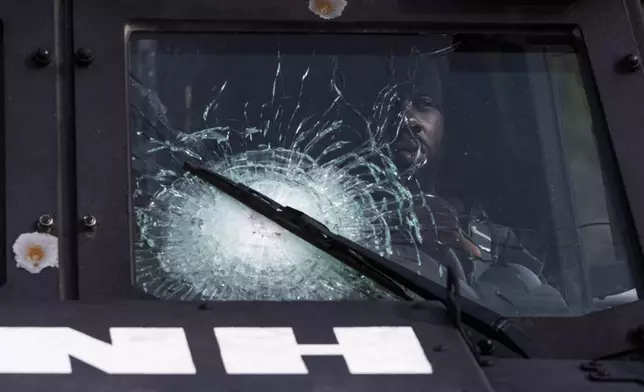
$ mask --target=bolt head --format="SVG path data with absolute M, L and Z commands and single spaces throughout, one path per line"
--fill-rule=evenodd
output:
M 41 215 L 38 222 L 44 226 L 49 226 L 53 225 L 53 217 L 50 215 Z
M 76 52 L 76 59 L 77 65 L 84 67 L 88 66 L 93 62 L 94 58 L 92 51 L 88 48 L 82 47 L 84 48 L 79 48 Z
M 97 225 L 97 221 L 95 217 L 91 215 L 88 215 L 83 217 L 83 225 L 88 229 L 95 229 Z
M 494 351 L 495 347 L 494 343 L 489 339 L 482 339 L 477 342 L 477 345 L 482 355 L 488 355 L 492 353 Z
M 39 48 L 33 53 L 32 58 L 33 62 L 38 66 L 40 67 L 44 67 L 50 64 L 52 59 L 51 53 L 47 49 L 43 48 Z
M 622 62 L 624 66 L 627 70 L 631 72 L 635 72 L 641 69 L 642 67 L 642 62 L 640 56 L 639 56 L 635 54 L 627 54 L 629 55 L 625 56 Z
M 52 216 L 48 214 L 44 214 L 39 217 L 37 224 L 38 231 L 43 232 L 48 232 L 52 229 L 54 224 L 54 220 Z

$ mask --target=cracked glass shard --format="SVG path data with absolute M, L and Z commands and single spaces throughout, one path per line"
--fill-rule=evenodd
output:
M 143 290 L 157 297 L 190 300 L 299 300 L 394 299 L 388 292 L 333 258 L 208 185 L 182 171 L 181 164 L 187 159 L 197 159 L 212 170 L 264 193 L 278 202 L 300 210 L 320 221 L 331 230 L 380 254 L 417 271 L 432 269 L 429 275 L 441 280 L 442 268 L 419 250 L 423 240 L 422 232 L 440 230 L 440 199 L 430 193 L 418 191 L 411 179 L 416 167 L 425 164 L 420 158 L 402 169 L 396 163 L 393 142 L 409 125 L 409 110 L 400 86 L 412 91 L 419 62 L 451 49 L 451 44 L 429 53 L 413 48 L 404 60 L 407 81 L 382 85 L 373 103 L 365 107 L 362 102 L 353 102 L 345 94 L 343 70 L 336 56 L 310 54 L 307 66 L 296 73 L 282 65 L 284 56 L 279 51 L 273 58 L 273 74 L 268 96 L 258 93 L 266 101 L 248 100 L 244 102 L 237 119 L 223 118 L 221 108 L 236 87 L 231 81 L 224 79 L 212 89 L 212 97 L 200 114 L 206 127 L 196 130 L 183 129 L 172 122 L 172 114 L 152 88 L 133 73 L 130 77 L 130 92 L 134 202 L 137 231 L 135 246 L 136 282 Z M 310 78 L 326 75 L 332 96 L 325 106 L 311 106 L 310 101 L 314 92 L 306 88 Z M 287 97 L 280 91 L 284 78 L 297 79 L 299 84 L 294 96 Z M 422 155 L 421 147 L 410 146 L 406 153 L 417 157 Z M 392 74 L 401 60 L 388 59 Z M 424 215 L 429 224 L 422 225 L 418 214 Z

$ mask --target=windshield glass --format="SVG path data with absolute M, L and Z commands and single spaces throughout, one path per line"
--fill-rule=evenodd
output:
M 135 233 L 135 281 L 141 289 L 163 299 L 228 300 L 290 300 L 395 299 L 383 289 L 209 185 L 182 171 L 183 162 L 194 158 L 213 171 L 258 190 L 280 203 L 308 213 L 334 232 L 432 280 L 444 284 L 448 266 L 458 274 L 464 294 L 505 315 L 575 315 L 602 308 L 613 295 L 627 302 L 632 285 L 615 197 L 610 191 L 604 155 L 596 138 L 604 129 L 590 102 L 579 55 L 565 40 L 537 41 L 518 37 L 459 35 L 175 34 L 133 33 L 130 38 L 130 122 Z

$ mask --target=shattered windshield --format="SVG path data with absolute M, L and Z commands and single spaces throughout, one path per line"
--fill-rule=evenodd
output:
M 570 45 L 513 43 L 453 35 L 171 34 L 134 33 L 130 38 L 129 93 L 136 286 L 161 299 L 206 300 L 315 300 L 396 299 L 392 294 L 344 264 L 182 169 L 185 160 L 195 160 L 209 169 L 315 218 L 330 230 L 432 280 L 445 284 L 447 267 L 456 272 L 465 295 L 505 315 L 573 315 L 600 309 L 605 298 L 633 289 L 615 196 L 611 192 L 595 134 L 602 131 L 591 108 L 578 55 Z

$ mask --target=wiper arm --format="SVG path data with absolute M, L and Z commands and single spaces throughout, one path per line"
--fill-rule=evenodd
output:
M 358 244 L 332 232 L 320 222 L 302 212 L 287 206 L 283 206 L 265 195 L 249 187 L 231 180 L 204 167 L 193 161 L 185 161 L 184 169 L 200 179 L 215 187 L 299 237 L 325 252 L 379 284 L 391 292 L 405 300 L 413 300 L 405 289 L 414 292 L 425 300 L 438 301 L 447 306 L 449 305 L 446 289 L 436 282 L 393 262 Z M 526 336 L 507 319 L 495 312 L 463 296 L 460 305 L 463 322 L 487 337 L 497 340 L 523 357 L 528 357 L 525 347 Z

